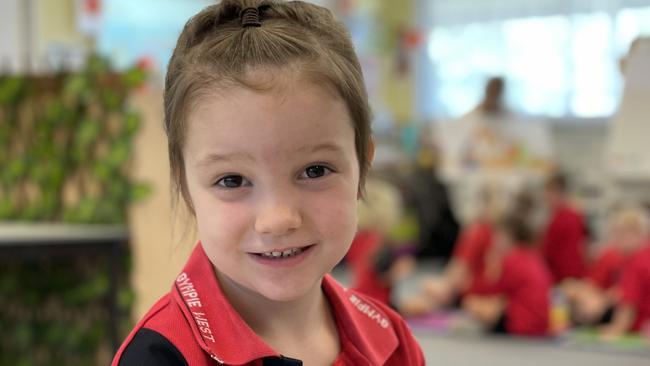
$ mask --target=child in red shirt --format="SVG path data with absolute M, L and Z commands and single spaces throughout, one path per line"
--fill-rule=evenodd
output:
M 650 326 L 650 243 L 644 249 L 635 254 L 628 264 L 623 270 L 620 281 L 618 285 L 619 300 L 614 310 L 612 321 L 601 329 L 602 334 L 606 337 L 617 337 L 622 335 L 629 331 L 638 332 L 644 327 Z
M 555 283 L 559 283 L 568 278 L 581 278 L 585 273 L 584 248 L 586 237 L 586 230 L 582 214 L 568 202 L 566 177 L 560 174 L 556 174 L 549 179 L 546 184 L 546 197 L 551 210 L 551 215 L 542 238 L 542 253 Z
M 115 356 L 113 365 L 300 365 L 425 365 L 422 352 L 402 319 L 389 307 L 340 285 L 326 274 L 345 256 L 356 231 L 356 207 L 374 151 L 370 130 L 370 114 L 360 66 L 347 30 L 324 8 L 299 1 L 225 0 L 208 7 L 189 20 L 180 35 L 166 74 L 164 97 L 165 119 L 172 184 L 195 219 L 199 243 L 170 290 L 140 321 Z
M 633 257 L 646 243 L 649 232 L 648 221 L 644 209 L 631 207 L 619 211 L 614 214 L 610 227 L 610 241 L 601 252 L 590 267 L 584 279 L 577 279 L 565 280 L 562 285 L 562 289 L 571 305 L 572 313 L 572 318 L 577 324 L 590 325 L 610 322 L 614 307 L 618 298 L 617 286 L 623 271 Z
M 420 315 L 436 309 L 447 307 L 458 303 L 464 295 L 472 293 L 484 293 L 490 287 L 484 277 L 485 259 L 493 241 L 494 222 L 498 221 L 505 205 L 501 196 L 487 186 L 481 189 L 476 201 L 476 218 L 462 232 L 457 242 L 451 259 L 441 276 L 426 278 L 422 284 L 422 293 L 409 299 L 402 304 L 402 310 L 410 315 Z
M 629 258 L 621 270 L 620 277 L 616 287 L 617 300 L 611 322 L 602 328 L 603 335 L 607 337 L 616 337 L 631 331 L 638 332 L 644 327 L 650 327 L 650 240 L 648 236 L 650 225 L 647 214 L 644 214 L 639 224 L 641 228 L 628 239 L 632 242 L 627 249 L 631 251 Z
M 532 247 L 533 234 L 528 222 L 522 215 L 508 215 L 498 226 L 494 244 L 489 253 L 486 265 L 486 278 L 494 282 L 485 294 L 468 294 L 463 301 L 463 309 L 476 319 L 484 326 L 494 332 L 528 336 L 546 336 L 549 328 L 549 295 L 551 287 L 551 278 L 542 260 Z
M 400 255 L 397 250 L 397 243 L 392 242 L 390 235 L 391 230 L 397 225 L 402 216 L 402 205 L 399 191 L 388 183 L 377 178 L 368 178 L 364 198 L 358 208 L 358 224 L 359 230 L 346 257 L 346 263 L 350 266 L 352 277 L 352 288 L 381 302 L 392 307 L 396 306 L 392 299 L 392 291 L 394 284 L 407 275 L 415 265 L 414 259 L 408 255 Z

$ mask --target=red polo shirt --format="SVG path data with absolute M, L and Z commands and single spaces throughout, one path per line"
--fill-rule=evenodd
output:
M 486 255 L 492 244 L 493 232 L 492 226 L 486 222 L 478 221 L 467 228 L 461 235 L 457 243 L 454 251 L 453 258 L 463 262 L 467 267 L 471 277 L 469 288 L 463 294 L 483 294 L 489 291 L 489 282 L 484 278 L 485 262 Z
M 538 336 L 547 334 L 549 323 L 549 295 L 551 287 L 551 278 L 542 260 L 536 252 L 525 248 L 515 247 L 504 258 L 500 278 L 494 286 L 495 293 L 500 294 L 506 297 L 507 303 L 505 312 L 506 322 L 505 326 L 508 333 L 517 335 Z
M 352 288 L 366 295 L 370 296 L 386 305 L 390 304 L 392 287 L 382 278 L 382 274 L 377 270 L 376 265 L 377 257 L 382 248 L 384 238 L 378 231 L 372 230 L 360 230 L 356 235 L 346 256 L 346 261 L 351 269 L 352 279 Z
M 611 247 L 606 248 L 598 257 L 590 267 L 586 277 L 592 284 L 604 290 L 608 290 L 617 284 L 622 270 L 626 262 L 626 257 L 617 248 Z
M 243 320 L 227 300 L 218 283 L 211 263 L 199 243 L 190 257 L 183 271 L 177 278 L 171 292 L 158 301 L 136 326 L 120 348 L 113 361 L 112 365 L 235 365 L 301 365 L 300 361 L 284 357 L 268 346 Z M 424 359 L 420 347 L 399 315 L 387 307 L 358 293 L 344 288 L 328 275 L 323 278 L 322 287 L 333 309 L 341 343 L 341 352 L 333 365 L 424 365 Z
M 650 321 L 650 244 L 647 247 L 634 254 L 628 265 L 622 271 L 619 284 L 620 298 L 622 303 L 630 305 L 635 309 L 636 317 L 632 330 L 636 331 L 640 330 L 643 324 Z
M 560 206 L 555 209 L 544 233 L 542 245 L 542 251 L 555 282 L 560 282 L 564 279 L 569 277 L 580 278 L 584 275 L 585 270 L 584 259 L 584 244 L 586 237 L 586 232 L 582 215 L 577 211 L 571 207 L 565 204 Z
M 345 257 L 346 263 L 349 264 L 353 271 L 355 271 L 366 262 L 379 247 L 381 244 L 383 237 L 377 230 L 359 230 L 355 236 L 355 237 L 348 252 Z

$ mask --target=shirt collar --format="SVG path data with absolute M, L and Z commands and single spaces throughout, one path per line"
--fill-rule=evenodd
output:
M 323 282 L 323 289 L 334 311 L 339 332 L 345 332 L 345 337 L 341 336 L 341 339 L 345 338 L 363 355 L 368 359 L 370 365 L 384 365 L 397 348 L 399 343 L 396 333 L 391 320 L 388 315 L 373 302 L 369 301 L 361 295 L 342 286 L 329 275 L 325 275 Z M 341 350 L 345 352 L 345 344 Z
M 208 352 L 212 358 L 221 363 L 236 365 L 244 365 L 258 359 L 266 357 L 280 357 L 278 353 L 272 350 L 243 320 L 226 298 L 218 282 L 211 263 L 207 257 L 200 242 L 194 250 L 183 270 L 176 280 L 173 287 L 173 295 L 191 327 L 195 339 L 204 351 Z
M 173 296 L 189 324 L 196 341 L 212 358 L 221 363 L 236 365 L 243 365 L 265 357 L 280 357 L 280 355 L 267 345 L 243 320 L 226 298 L 218 282 L 212 265 L 199 242 L 194 250 L 183 270 L 176 280 L 173 287 Z M 340 338 L 348 340 L 352 344 L 341 346 L 344 353 L 346 346 L 352 346 L 368 359 L 371 365 L 383 365 L 398 346 L 398 339 L 390 319 L 385 312 L 359 295 L 341 286 L 331 276 L 325 275 L 322 287 L 334 311 L 339 332 L 346 333 Z

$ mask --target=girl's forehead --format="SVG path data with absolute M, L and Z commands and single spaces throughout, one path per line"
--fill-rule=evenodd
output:
M 338 94 L 334 93 L 326 86 L 296 78 L 289 80 L 277 77 L 271 82 L 263 84 L 259 83 L 253 86 L 241 85 L 232 85 L 225 87 L 216 87 L 201 94 L 194 102 L 188 117 L 189 122 L 226 116 L 232 118 L 240 119 L 251 115 L 263 113 L 259 117 L 263 119 L 287 112 L 294 114 L 309 113 L 317 110 L 323 112 L 331 111 L 344 113 L 347 121 L 351 119 L 347 106 L 342 98 Z M 310 119 L 318 119 L 319 115 L 312 115 Z
M 321 86 L 310 83 L 287 86 L 283 84 L 264 90 L 256 90 L 241 86 L 232 88 L 225 93 L 222 89 L 216 94 L 206 94 L 193 110 L 188 122 L 188 129 L 185 144 L 185 151 L 191 154 L 215 146 L 232 149 L 258 150 L 264 148 L 280 151 L 314 143 L 321 143 L 325 140 L 342 140 L 350 143 L 354 148 L 354 127 L 345 103 L 339 98 L 335 98 Z
M 190 112 L 218 99 L 232 99 L 233 95 L 238 94 L 242 91 L 258 94 L 265 94 L 281 101 L 286 100 L 289 96 L 308 91 L 329 96 L 329 99 L 336 99 L 345 103 L 345 101 L 333 85 L 326 80 L 327 78 L 310 71 L 306 67 L 294 62 L 282 67 L 272 66 L 261 66 L 247 68 L 243 74 L 225 78 L 221 81 L 215 82 L 202 89 L 192 101 Z

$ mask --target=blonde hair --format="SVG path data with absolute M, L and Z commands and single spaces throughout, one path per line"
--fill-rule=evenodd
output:
M 368 229 L 379 230 L 387 234 L 399 221 L 403 215 L 403 207 L 400 193 L 394 186 L 384 181 L 374 178 L 369 178 L 366 183 L 364 199 L 358 204 L 358 225 L 359 229 Z
M 643 236 L 650 234 L 650 221 L 647 213 L 643 208 L 635 206 L 629 206 L 616 211 L 612 218 L 612 223 L 615 228 L 619 229 L 626 228 L 635 230 Z
M 188 115 L 194 103 L 203 96 L 228 87 L 244 87 L 256 90 L 268 90 L 272 87 L 268 81 L 251 80 L 250 73 L 257 70 L 271 71 L 284 70 L 296 71 L 308 80 L 331 89 L 345 102 L 353 123 L 356 150 L 360 173 L 359 192 L 363 191 L 365 177 L 370 165 L 368 152 L 370 144 L 370 113 L 361 68 L 348 32 L 342 24 L 334 19 L 328 9 L 299 1 L 288 2 L 269 0 L 224 0 L 218 4 L 207 7 L 188 21 L 179 37 L 169 64 L 165 82 L 164 99 L 164 125 L 168 140 L 171 179 L 175 202 L 181 196 L 191 214 L 195 214 L 186 182 L 183 151 Z M 251 7 L 257 9 L 261 26 L 242 26 L 241 15 L 243 10 Z

